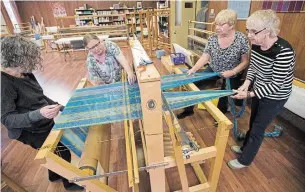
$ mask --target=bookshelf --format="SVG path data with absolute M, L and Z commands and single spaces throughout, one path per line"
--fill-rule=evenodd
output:
M 82 26 L 87 25 L 93 23 L 93 17 L 92 17 L 94 13 L 94 9 L 90 8 L 91 9 L 75 9 L 75 16 L 78 16 L 75 18 L 76 26 Z
M 75 9 L 75 18 L 76 26 L 94 25 L 99 26 L 120 25 L 125 25 L 126 23 L 125 14 L 129 14 L 131 12 L 138 12 L 136 11 L 143 9 L 141 8 L 126 8 L 106 9 L 97 9 L 95 10 L 91 8 L 89 9 Z
M 91 8 L 89 9 L 75 9 L 75 15 L 71 16 L 60 17 L 56 17 L 57 21 L 62 23 L 60 27 L 65 28 L 63 20 L 75 20 L 76 25 L 74 26 L 70 25 L 69 28 L 74 27 L 80 28 L 111 27 L 115 27 L 121 30 L 125 30 L 125 34 L 128 36 L 138 35 L 142 32 L 147 36 L 148 31 L 147 30 L 147 20 L 144 16 L 140 21 L 139 12 L 141 11 L 150 10 L 154 10 L 151 8 L 126 8 L 104 9 L 95 9 Z M 142 25 L 142 30 L 141 29 Z

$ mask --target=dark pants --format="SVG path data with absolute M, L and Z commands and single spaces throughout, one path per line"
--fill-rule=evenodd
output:
M 17 140 L 27 145 L 30 145 L 32 148 L 37 149 L 41 148 L 44 142 L 49 134 L 49 132 L 41 133 L 34 133 L 27 131 L 22 131 L 22 133 L 20 137 Z M 61 143 L 59 142 L 55 151 L 57 155 L 61 157 L 63 159 L 69 162 L 71 162 L 71 154 L 68 148 Z M 49 179 L 50 180 L 56 180 L 61 178 L 61 176 L 49 170 L 48 169 Z M 63 182 L 65 188 L 71 185 L 67 179 L 62 178 Z
M 214 84 L 215 85 L 217 80 L 221 78 L 219 77 L 214 77 L 212 78 L 203 80 L 195 82 L 193 83 L 201 90 L 203 90 L 207 88 L 207 87 L 211 88 L 211 83 L 212 85 Z M 230 78 L 230 83 L 231 89 L 238 89 L 242 84 L 241 77 L 242 79 L 242 74 L 238 74 L 237 76 Z M 220 97 L 219 100 L 217 107 L 223 112 L 221 113 L 226 113 L 228 109 L 228 97 Z M 235 105 L 240 106 L 242 106 L 243 102 L 243 100 L 234 100 Z M 221 90 L 226 90 L 226 81 L 224 78 L 221 86 Z M 194 105 L 189 107 L 185 108 L 185 111 L 188 112 L 193 112 Z M 213 72 L 212 68 L 209 66 L 203 71 L 206 72 Z
M 252 100 L 251 111 L 250 124 L 250 128 L 246 135 L 243 145 L 242 149 L 242 153 L 238 159 L 239 162 L 244 165 L 250 165 L 254 159 L 261 145 L 264 138 L 264 134 L 266 129 L 275 117 L 280 113 L 283 108 L 285 103 L 286 103 L 287 99 L 283 100 L 272 100 L 264 98 L 260 99 L 253 97 Z

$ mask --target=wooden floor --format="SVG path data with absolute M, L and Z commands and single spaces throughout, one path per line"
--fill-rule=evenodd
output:
M 218 187 L 218 191 L 223 192 L 227 191 L 238 192 L 249 191 L 300 192 L 305 191 L 305 134 L 281 119 L 276 119 L 276 123 L 280 125 L 284 128 L 284 135 L 278 138 L 266 138 L 263 143 L 252 165 L 248 168 L 232 171 L 226 164 L 227 161 L 237 157 L 230 151 L 229 147 L 235 144 L 234 139 L 230 136 L 226 150 Z M 34 161 L 36 151 L 18 142 L 8 139 L 6 128 L 1 128 L 1 140 L 2 170 L 10 177 L 27 190 L 31 192 L 41 192 L 45 191 L 52 192 L 57 192 L 65 191 L 61 182 L 49 183 L 47 176 L 47 170 Z M 62 54 L 56 53 L 43 54 L 44 62 L 44 71 L 36 74 L 38 80 L 49 97 L 63 104 L 66 103 L 81 78 L 85 77 L 87 73 L 85 62 L 86 57 L 83 52 L 79 52 L 67 57 L 67 62 L 65 62 Z M 213 125 L 213 120 L 207 112 L 202 110 L 196 110 L 195 114 L 180 121 L 182 126 L 188 131 L 192 131 L 196 139 L 201 146 L 210 146 L 214 144 L 216 129 Z M 126 165 L 124 139 L 120 139 L 111 141 L 110 171 L 114 171 L 126 169 Z M 177 169 L 173 168 L 166 171 L 167 180 L 169 185 L 168 191 L 173 191 L 181 188 Z M 131 190 L 127 190 L 127 175 L 121 175 L 119 176 L 109 177 L 109 185 L 119 191 L 125 192 Z M 140 172 L 140 191 L 143 192 L 149 191 L 149 178 L 146 172 Z M 186 166 L 189 184 L 191 186 L 198 184 L 198 181 L 190 166 Z M 124 132 L 119 123 L 112 126 L 112 138 L 117 138 L 123 136 Z M 249 108 L 239 122 L 239 128 L 246 130 L 248 126 L 249 114 Z M 141 144 L 138 148 L 139 162 L 139 167 L 144 165 L 143 155 L 141 149 Z M 210 166 L 209 160 L 205 163 L 201 165 L 207 176 Z M 127 48 L 122 48 L 123 51 L 126 56 L 128 61 L 131 62 L 131 54 Z M 165 69 L 160 67 L 160 61 L 155 58 L 154 62 L 159 68 L 162 74 L 166 73 Z M 7 186 L 1 190 L 5 192 L 11 191 Z M 136 135 L 136 141 L 140 140 L 139 135 Z

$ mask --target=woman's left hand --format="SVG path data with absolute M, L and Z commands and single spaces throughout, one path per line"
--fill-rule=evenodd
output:
M 127 75 L 129 76 L 127 77 L 128 79 L 129 84 L 131 85 L 135 83 L 136 79 L 136 77 L 134 73 L 128 73 Z
M 231 98 L 236 99 L 243 99 L 248 97 L 248 95 L 247 91 L 245 91 L 233 90 L 234 93 L 238 93 L 236 95 L 232 96 L 231 97 Z
M 232 70 L 226 70 L 228 71 L 221 72 L 221 76 L 225 78 L 229 78 L 236 75 L 236 73 Z

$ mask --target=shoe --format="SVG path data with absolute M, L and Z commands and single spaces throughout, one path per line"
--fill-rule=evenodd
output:
M 244 168 L 249 166 L 242 165 L 241 163 L 239 163 L 237 159 L 235 159 L 230 161 L 226 164 L 232 169 L 239 169 Z
M 188 116 L 190 116 L 194 114 L 194 111 L 185 111 L 177 115 L 178 120 L 179 119 L 182 119 Z
M 52 175 L 54 176 L 49 176 L 49 180 L 50 182 L 54 182 L 59 180 L 62 178 L 58 175 Z
M 232 152 L 236 153 L 237 154 L 242 154 L 241 147 L 239 146 L 234 145 L 236 146 L 231 146 L 231 148 L 230 148 Z
M 82 187 L 74 183 L 70 183 L 67 179 L 63 178 L 63 184 L 65 189 L 69 191 L 84 190 L 84 187 Z
M 74 183 L 69 183 L 69 185 L 64 185 L 64 188 L 69 191 L 85 190 L 84 189 L 84 187 L 82 187 Z

